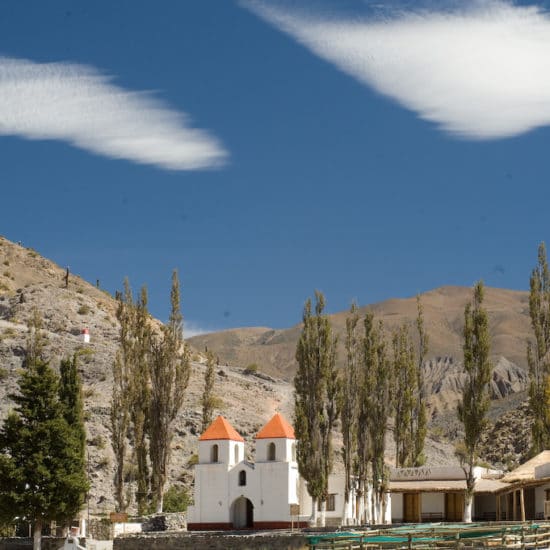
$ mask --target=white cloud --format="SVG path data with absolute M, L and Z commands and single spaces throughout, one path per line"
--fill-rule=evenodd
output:
M 206 168 L 223 162 L 227 154 L 219 142 L 206 131 L 190 127 L 186 115 L 166 107 L 149 93 L 129 91 L 112 84 L 110 78 L 87 66 L 63 63 L 36 63 L 28 60 L 0 57 L 0 135 L 16 135 L 30 139 L 54 139 L 66 141 L 75 146 L 101 155 L 154 165 L 165 169 L 182 170 Z
M 465 0 L 442 9 L 440 3 L 428 2 L 422 10 L 386 12 L 383 18 L 354 18 L 348 13 L 340 16 L 304 10 L 304 2 L 286 9 L 284 3 L 261 0 L 248 0 L 244 5 L 300 42 L 319 56 L 331 62 L 345 72 L 435 124 L 448 133 L 471 139 L 491 139 L 513 136 L 550 123 L 550 15 L 541 8 L 517 6 L 505 1 Z
M 215 329 L 209 329 L 193 321 L 185 320 L 184 325 L 184 335 L 185 339 L 192 338 L 192 337 L 213 332 L 215 332 Z

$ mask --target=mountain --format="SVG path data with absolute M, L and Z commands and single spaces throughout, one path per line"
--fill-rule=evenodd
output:
M 424 309 L 425 326 L 430 338 L 428 359 L 424 366 L 427 393 L 430 397 L 432 414 L 440 414 L 447 410 L 454 410 L 458 397 L 462 376 L 462 335 L 464 308 L 471 298 L 472 290 L 466 287 L 446 286 L 424 293 L 421 298 Z M 484 305 L 488 311 L 492 343 L 492 358 L 495 368 L 492 383 L 492 394 L 496 400 L 525 390 L 528 382 L 526 359 L 526 340 L 531 337 L 528 297 L 528 292 L 493 288 L 486 288 Z M 235 329 L 201 335 L 188 339 L 196 349 L 208 348 L 218 355 L 222 361 L 243 367 L 255 363 L 262 372 L 291 381 L 296 369 L 295 350 L 302 325 L 298 324 L 288 329 L 250 328 Z M 404 323 L 408 324 L 415 336 L 415 321 L 417 312 L 416 297 L 401 299 L 392 299 L 359 308 L 361 314 L 371 311 L 377 319 L 383 321 L 388 336 Z M 334 331 L 339 337 L 339 348 L 338 359 L 340 366 L 344 360 L 345 322 L 348 312 L 340 312 L 330 315 Z

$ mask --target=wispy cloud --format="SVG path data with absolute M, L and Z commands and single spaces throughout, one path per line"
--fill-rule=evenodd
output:
M 184 335 L 185 339 L 192 338 L 192 337 L 213 332 L 215 332 L 215 329 L 207 328 L 193 321 L 185 320 L 184 327 Z
M 422 9 L 413 10 L 410 2 L 403 4 L 401 9 L 383 10 L 375 17 L 347 13 L 339 14 L 304 8 L 307 3 L 292 3 L 277 1 L 249 0 L 242 3 L 263 18 L 289 34 L 319 56 L 331 62 L 345 72 L 435 124 L 448 133 L 471 139 L 492 139 L 513 136 L 550 123 L 550 15 L 540 7 L 521 7 L 505 1 L 479 0 L 465 0 L 461 2 L 425 2 Z
M 53 139 L 66 141 L 75 146 L 104 156 L 129 160 L 134 162 L 155 165 L 163 169 L 180 170 L 199 169 L 219 165 L 228 155 L 218 140 L 205 131 L 191 127 L 185 114 L 168 108 L 150 93 L 125 90 L 113 84 L 112 79 L 87 66 L 63 63 L 36 63 L 28 60 L 0 57 L 0 135 L 16 135 L 30 139 Z

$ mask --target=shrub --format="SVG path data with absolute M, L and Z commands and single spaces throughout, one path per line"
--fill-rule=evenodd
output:
M 82 394 L 84 399 L 90 398 L 90 397 L 94 396 L 96 392 L 95 391 L 93 388 L 89 387 L 88 387 L 84 389 L 83 388 Z
M 105 469 L 109 467 L 110 465 L 110 461 L 109 457 L 105 456 L 103 456 L 103 457 L 99 459 L 97 464 L 97 468 L 101 469 Z
M 188 506 L 193 502 L 186 488 L 178 487 L 173 485 L 164 493 L 163 507 L 163 511 L 170 513 L 186 511 Z
M 88 443 L 90 446 L 94 446 L 100 448 L 98 449 L 103 449 L 106 447 L 106 443 L 104 438 L 100 435 L 98 434 L 89 440 Z
M 89 306 L 85 304 L 81 305 L 77 312 L 77 313 L 81 315 L 85 315 L 89 314 L 91 310 Z
M 6 379 L 9 375 L 9 373 L 8 369 L 4 367 L 0 367 L 0 380 L 2 381 Z
M 226 408 L 226 405 L 222 398 L 219 397 L 214 395 L 215 396 L 211 396 L 210 401 L 211 408 L 217 410 L 222 410 Z
M 3 332 L 3 336 L 7 338 L 10 338 L 15 336 L 16 335 L 16 331 L 15 329 L 11 327 L 7 327 Z
M 10 264 L 9 260 L 5 260 L 3 263 L 3 265 L 7 266 L 11 265 Z
M 198 454 L 196 453 L 194 453 L 189 459 L 187 462 L 187 467 L 191 467 L 197 464 L 198 464 L 199 460 Z
M 7 278 L 11 278 L 11 275 L 10 271 L 6 270 L 3 272 L 3 276 Z
M 258 365 L 255 363 L 251 363 L 253 364 L 249 364 L 243 371 L 243 373 L 247 375 L 251 375 L 257 373 L 258 371 Z

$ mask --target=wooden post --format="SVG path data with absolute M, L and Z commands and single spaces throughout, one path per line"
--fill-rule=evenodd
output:
M 524 493 L 524 489 L 525 488 L 521 487 L 520 492 L 520 507 L 521 521 L 525 523 L 526 518 L 525 517 L 525 512 Z
M 512 505 L 513 514 L 512 521 L 516 521 L 517 515 L 516 492 L 518 491 L 514 490 L 512 494 L 513 500 L 513 507 Z
M 500 509 L 501 507 L 500 496 L 498 493 L 496 496 L 496 521 L 500 521 Z

